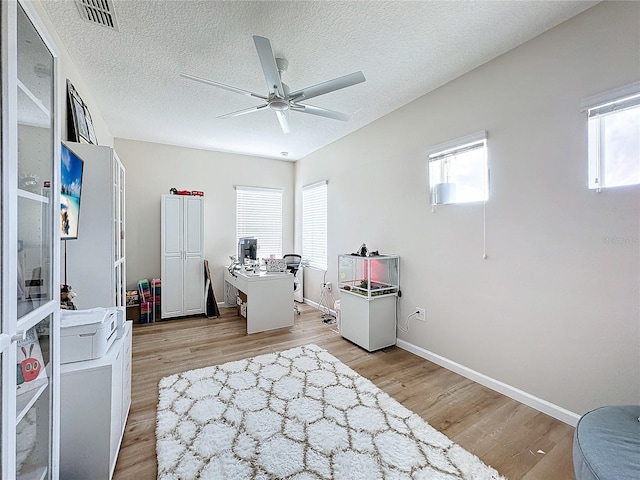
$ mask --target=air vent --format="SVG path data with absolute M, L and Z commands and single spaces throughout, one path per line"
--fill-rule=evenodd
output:
M 84 20 L 104 27 L 118 31 L 118 27 L 113 6 L 109 0 L 75 0 L 81 16 Z

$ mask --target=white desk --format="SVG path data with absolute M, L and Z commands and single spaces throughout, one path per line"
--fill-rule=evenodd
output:
M 225 268 L 224 277 L 225 281 L 247 295 L 247 333 L 250 334 L 275 329 L 293 326 L 294 322 L 294 312 L 293 308 L 294 302 L 293 275 L 289 273 L 270 273 L 262 272 L 258 275 L 250 275 L 240 272 L 231 273 Z

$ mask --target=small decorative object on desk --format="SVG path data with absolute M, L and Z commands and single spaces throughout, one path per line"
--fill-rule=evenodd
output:
M 269 258 L 264 260 L 266 265 L 266 270 L 268 273 L 277 272 L 285 272 L 287 267 L 284 259 Z
M 77 308 L 73 302 L 73 300 L 76 296 L 75 292 L 72 291 L 72 286 L 63 284 L 61 285 L 60 302 L 61 303 L 60 308 L 67 310 L 77 310 Z

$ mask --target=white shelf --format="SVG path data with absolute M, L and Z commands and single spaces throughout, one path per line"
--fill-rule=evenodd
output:
M 17 322 L 17 332 L 26 331 L 33 327 L 41 321 L 47 316 L 59 311 L 59 304 L 53 300 L 50 300 L 42 305 L 20 317 Z
M 367 300 L 373 300 L 377 298 L 392 296 L 397 296 L 398 288 L 387 288 L 376 291 L 372 290 L 373 293 L 369 296 L 368 291 L 363 289 L 353 287 L 349 290 L 344 289 L 344 287 L 340 287 L 340 294 L 345 293 L 359 297 L 361 297 Z M 381 291 L 386 293 L 378 293 Z
M 48 468 L 40 466 L 38 467 L 34 467 L 25 469 L 24 467 L 18 477 L 18 480 L 43 480 L 47 478 Z
M 43 384 L 38 387 L 17 395 L 16 400 L 16 424 L 18 424 L 46 389 L 49 384 L 48 378 L 38 380 L 34 380 Z
M 45 196 L 24 190 L 20 189 L 18 189 L 18 197 L 24 198 L 36 201 L 41 203 L 48 204 L 49 202 L 49 198 Z
M 23 92 L 31 101 L 34 105 L 38 107 L 41 111 L 43 113 L 48 117 L 50 117 L 50 112 L 49 110 L 36 95 L 32 93 L 30 89 L 21 81 L 17 78 L 17 83 L 19 90 Z

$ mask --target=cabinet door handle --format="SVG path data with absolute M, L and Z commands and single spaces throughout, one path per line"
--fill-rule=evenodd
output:
M 21 330 L 23 331 L 17 331 L 15 335 L 11 336 L 11 343 L 18 342 L 16 341 L 24 340 L 26 337 L 26 330 Z
M 12 344 L 20 340 L 24 340 L 26 336 L 26 332 L 26 330 L 18 331 L 15 335 L 10 336 L 7 334 L 0 334 L 0 354 L 8 347 Z

